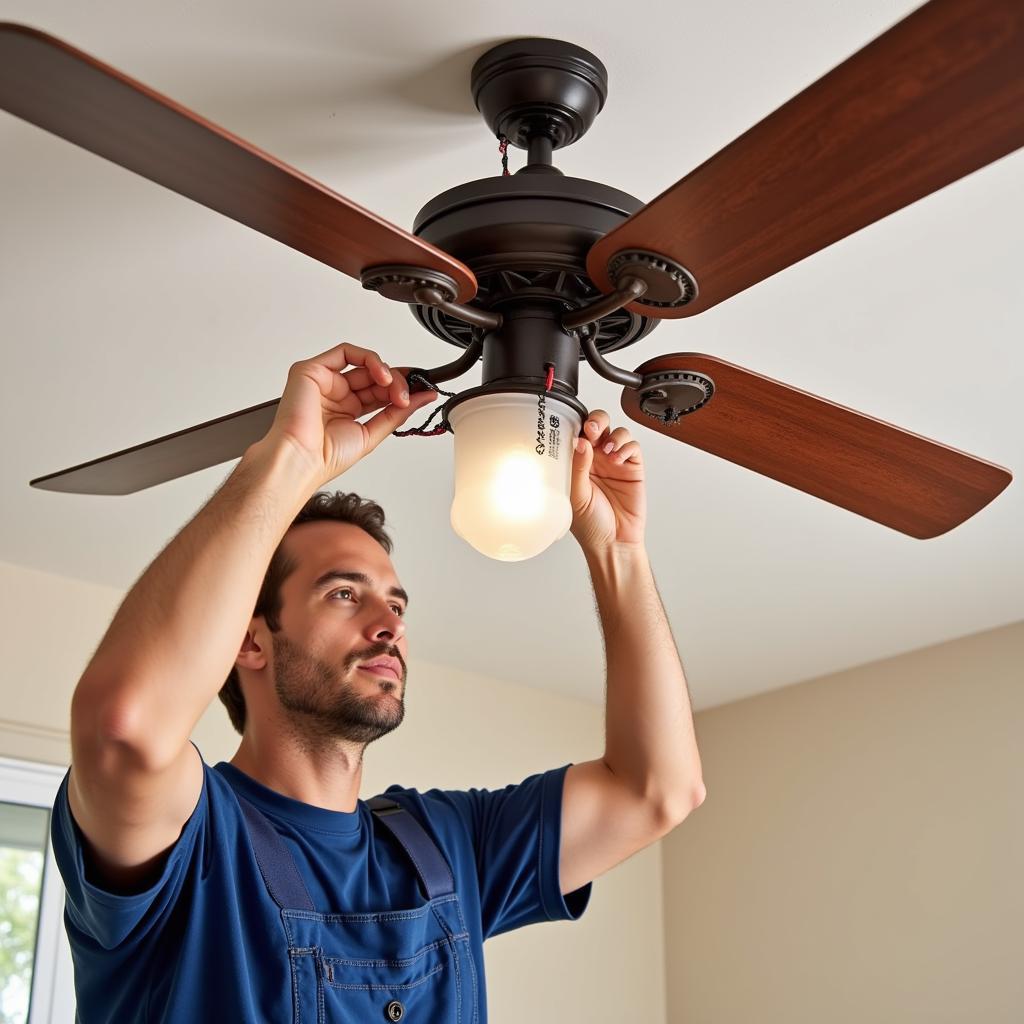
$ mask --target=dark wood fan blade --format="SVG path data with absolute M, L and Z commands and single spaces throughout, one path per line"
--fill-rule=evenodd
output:
M 697 314 L 827 246 L 1024 145 L 1024 4 L 1019 0 L 932 0 L 789 101 L 597 242 L 588 253 L 587 269 L 601 290 L 614 290 L 606 268 L 616 252 L 636 249 L 651 250 L 685 265 L 697 279 L 699 295 L 687 305 L 658 309 L 635 302 L 628 308 L 649 316 L 672 318 Z
M 242 456 L 248 447 L 265 436 L 273 421 L 280 399 L 275 399 L 77 466 L 30 481 L 31 486 L 46 490 L 82 494 L 122 495 L 136 492 Z
M 155 91 L 53 37 L 22 25 L 0 22 L 0 107 L 38 126 L 263 233 L 359 280 L 364 269 L 383 264 L 401 264 L 437 270 L 457 282 L 459 303 L 468 301 L 477 291 L 473 273 L 458 260 L 383 219 Z
M 621 406 L 631 420 L 921 540 L 938 536 L 965 521 L 994 499 L 1012 480 L 1009 470 L 708 355 L 680 353 L 660 356 L 645 363 L 636 371 L 641 374 L 684 369 L 711 377 L 716 389 L 708 405 L 669 424 L 642 412 L 637 390 L 624 389 Z

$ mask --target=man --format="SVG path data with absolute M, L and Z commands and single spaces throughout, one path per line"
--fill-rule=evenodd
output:
M 607 730 L 604 757 L 552 770 L 496 792 L 389 789 L 386 799 L 358 800 L 364 748 L 402 722 L 408 651 L 403 615 L 408 599 L 395 574 L 380 508 L 353 495 L 315 493 L 370 452 L 436 394 L 408 394 L 406 378 L 369 350 L 345 344 L 293 365 L 271 429 L 245 455 L 220 490 L 164 550 L 129 592 L 74 692 L 71 729 L 73 762 L 56 799 L 52 827 L 54 851 L 68 892 L 65 921 L 73 950 L 80 1022 L 242 1022 L 418 1020 L 441 1024 L 486 1021 L 482 944 L 485 937 L 536 921 L 578 918 L 587 904 L 592 879 L 663 836 L 704 800 L 704 790 L 685 680 L 645 554 L 643 473 L 639 446 L 600 409 L 590 416 L 573 458 L 572 529 L 590 569 L 605 635 L 607 662 Z M 218 691 L 243 739 L 231 763 L 207 766 L 188 736 Z

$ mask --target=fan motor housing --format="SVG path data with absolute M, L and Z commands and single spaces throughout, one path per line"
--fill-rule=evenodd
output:
M 576 310 L 602 294 L 586 273 L 586 255 L 595 242 L 645 205 L 639 199 L 605 184 L 564 175 L 548 167 L 554 173 L 528 173 L 531 164 L 516 174 L 479 179 L 449 189 L 429 201 L 417 214 L 413 230 L 416 235 L 450 253 L 471 268 L 479 281 L 479 294 L 469 305 L 487 309 L 514 296 L 529 300 L 546 298 L 558 301 L 565 310 Z M 621 309 L 598 323 L 597 347 L 602 353 L 624 347 L 647 335 L 660 321 Z M 472 327 L 433 307 L 410 305 L 413 315 L 436 336 L 464 348 L 472 341 Z

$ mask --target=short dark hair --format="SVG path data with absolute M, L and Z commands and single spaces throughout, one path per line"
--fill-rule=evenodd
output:
M 290 525 L 289 530 L 306 522 L 328 520 L 352 524 L 362 529 L 381 545 L 390 556 L 393 542 L 385 530 L 385 513 L 379 504 L 356 494 L 337 492 L 316 492 L 305 504 Z M 272 556 L 263 580 L 252 617 L 263 616 L 271 632 L 279 632 L 282 602 L 281 587 L 297 566 L 295 561 L 284 553 L 284 541 L 287 537 L 287 531 Z M 237 668 L 234 664 L 226 681 L 219 692 L 219 698 L 225 706 L 232 724 L 239 734 L 243 734 L 246 717 L 246 707 Z

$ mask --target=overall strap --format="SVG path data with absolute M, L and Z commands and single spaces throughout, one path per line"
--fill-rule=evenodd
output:
M 307 889 L 292 856 L 286 847 L 283 840 L 263 814 L 245 798 L 236 793 L 248 830 L 258 865 L 271 896 L 281 909 L 315 910 Z
M 449 866 L 442 853 L 417 819 L 393 800 L 385 796 L 377 796 L 365 802 L 376 818 L 388 828 L 405 850 L 415 867 L 426 895 L 431 900 L 440 896 L 449 895 L 455 891 L 454 880 Z

